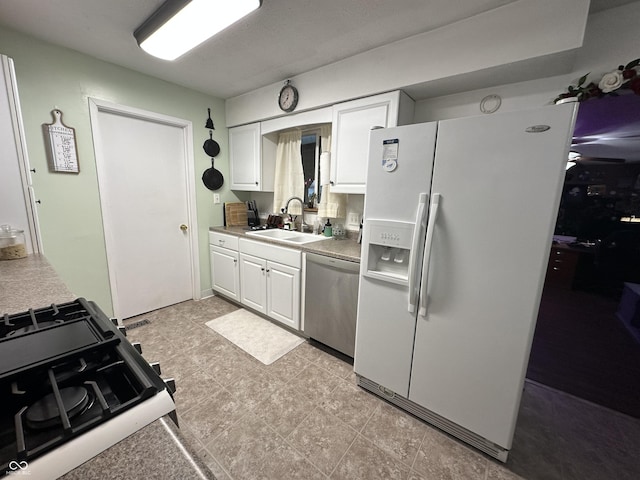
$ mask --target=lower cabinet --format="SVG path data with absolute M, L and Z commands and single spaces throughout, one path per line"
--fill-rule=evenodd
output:
M 267 276 L 266 274 L 267 264 L 266 260 L 249 255 L 241 254 L 240 259 L 241 292 L 241 303 L 263 314 L 267 314 L 267 301 L 266 294 Z
M 299 329 L 300 317 L 300 269 L 285 265 L 247 254 L 240 253 L 241 303 L 282 323 L 294 329 Z
M 300 269 L 278 264 L 278 263 L 267 262 L 267 315 L 272 318 L 288 326 L 297 330 L 300 328 Z
M 213 290 L 226 296 L 233 300 L 240 301 L 240 278 L 238 262 L 239 258 L 238 252 L 225 248 L 210 245 L 210 259 L 212 286 Z
M 296 330 L 300 330 L 301 304 L 301 277 L 302 255 L 300 251 L 293 249 L 216 232 L 209 232 L 212 287 L 213 291 L 238 302 L 287 326 Z

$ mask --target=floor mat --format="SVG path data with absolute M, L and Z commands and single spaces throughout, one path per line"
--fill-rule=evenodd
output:
M 224 337 L 249 354 L 266 365 L 270 364 L 290 351 L 298 345 L 304 342 L 304 339 L 244 309 L 240 309 L 233 312 L 217 318 L 206 323 L 208 327 Z

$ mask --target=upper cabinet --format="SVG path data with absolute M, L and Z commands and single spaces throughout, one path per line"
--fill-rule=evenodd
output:
M 260 122 L 231 128 L 229 128 L 230 181 L 232 190 L 256 191 L 273 191 L 275 147 L 269 139 L 261 136 L 261 127 Z
M 333 105 L 330 179 L 332 187 L 331 191 L 337 193 L 351 193 L 364 194 L 366 185 L 366 175 L 369 145 L 369 132 L 374 127 L 391 127 L 413 123 L 414 101 L 401 90 Z

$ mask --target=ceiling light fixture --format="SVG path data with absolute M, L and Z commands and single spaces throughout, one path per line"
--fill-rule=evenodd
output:
M 166 60 L 174 60 L 261 6 L 262 0 L 167 0 L 141 25 L 135 30 L 134 35 L 140 47 L 151 55 Z

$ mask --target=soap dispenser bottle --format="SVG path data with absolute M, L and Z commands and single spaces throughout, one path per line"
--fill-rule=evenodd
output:
M 325 237 L 331 237 L 332 235 L 332 226 L 330 222 L 330 219 L 327 219 L 327 221 L 324 227 L 323 233 Z

